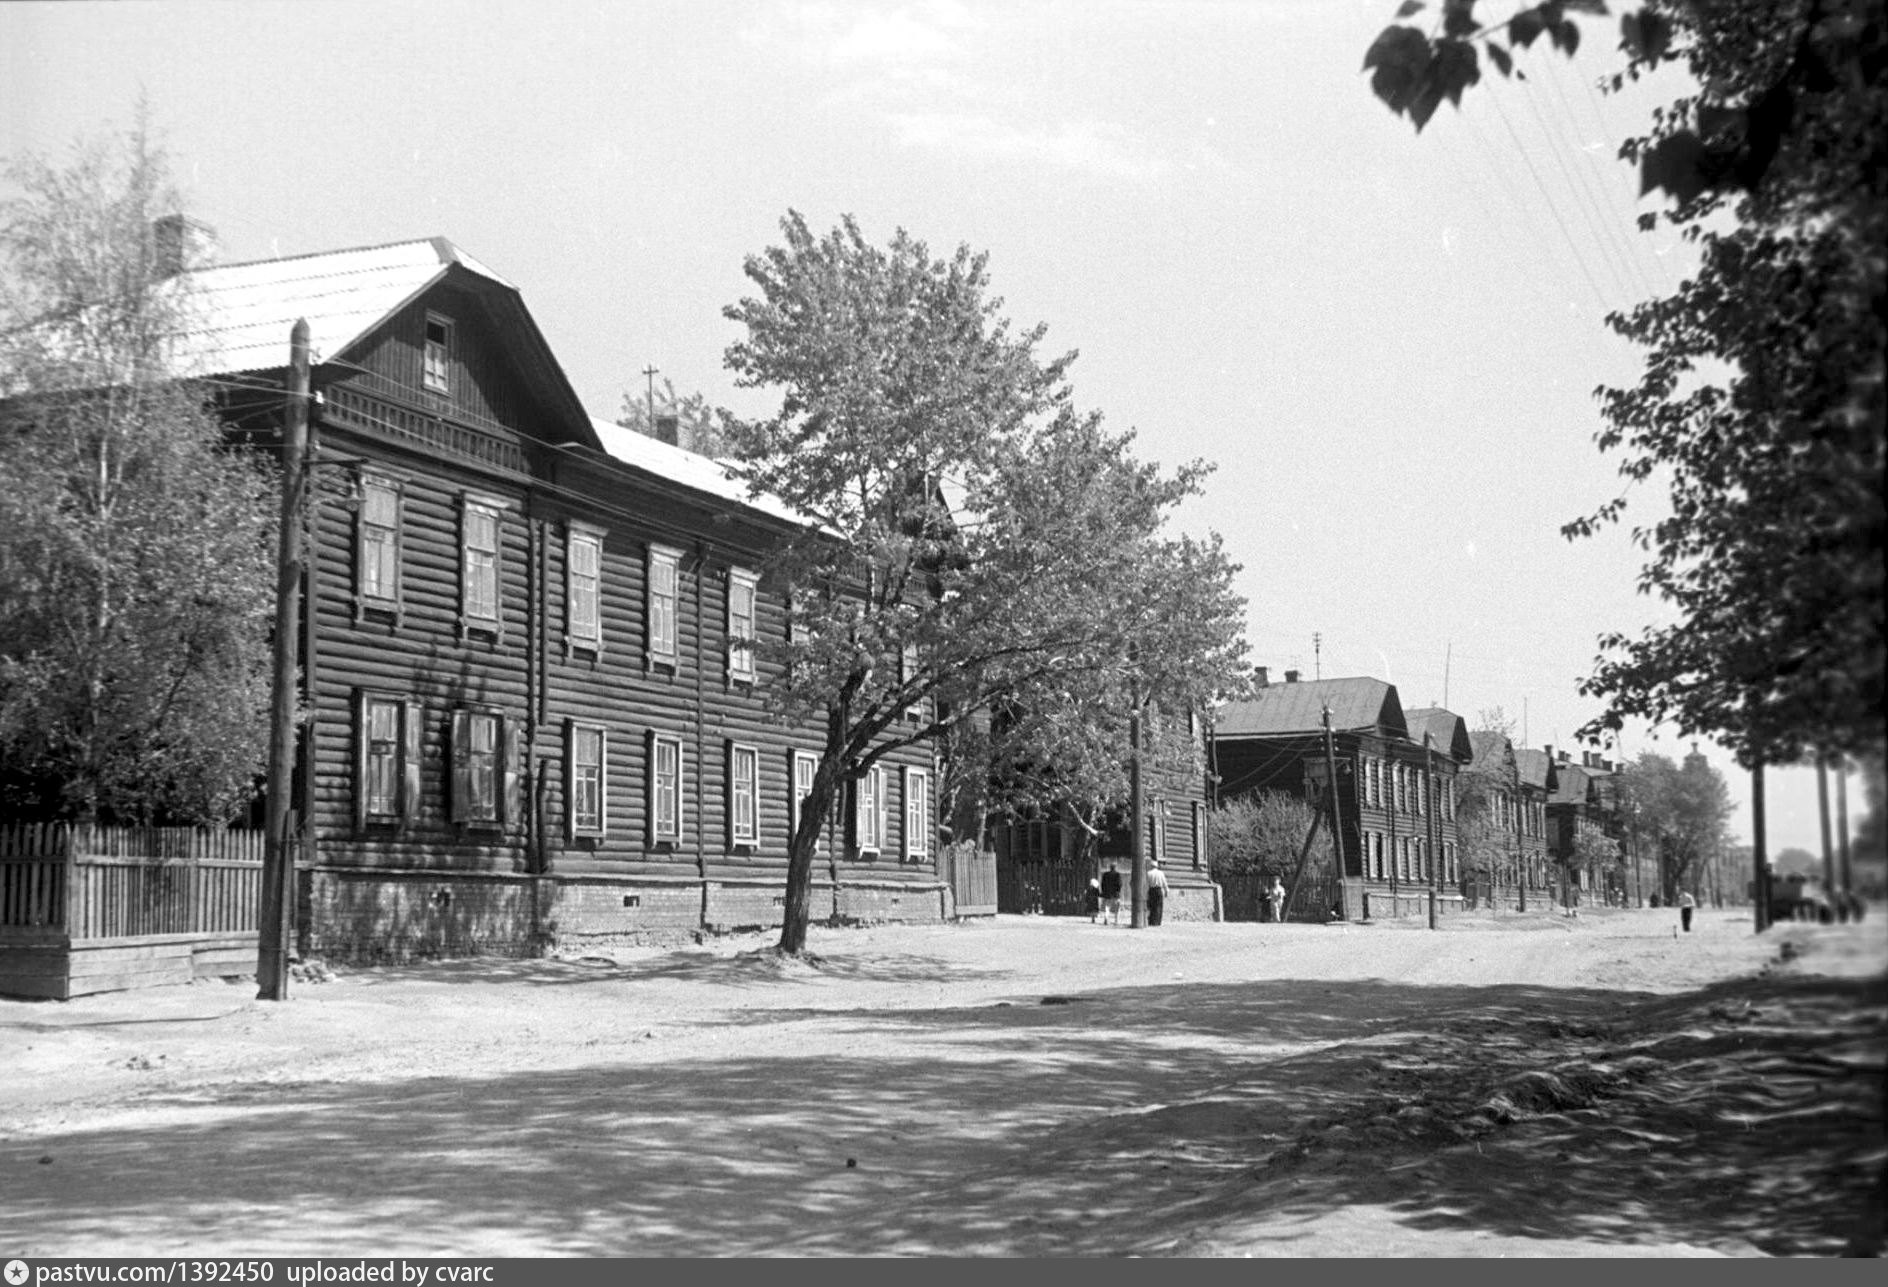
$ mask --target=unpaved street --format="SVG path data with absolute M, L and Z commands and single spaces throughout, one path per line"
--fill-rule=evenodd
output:
M 1743 913 L 1704 911 L 1695 934 L 1675 937 L 1669 911 L 1458 918 L 1432 934 L 1420 923 L 1330 926 L 1173 924 L 1140 932 L 1069 920 L 1009 917 L 958 926 L 813 931 L 813 962 L 780 962 L 758 937 L 576 960 L 457 962 L 354 972 L 296 985 L 287 1004 L 257 1003 L 252 980 L 45 1003 L 0 1001 L 0 1250 L 9 1255 L 752 1255 L 898 1254 L 1465 1255 L 1830 1254 L 1879 1239 L 1888 930 L 1879 908 L 1860 926 L 1783 926 L 1757 937 Z

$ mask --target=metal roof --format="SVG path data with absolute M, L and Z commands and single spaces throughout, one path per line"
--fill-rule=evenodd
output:
M 168 280 L 162 288 L 177 296 L 185 327 L 173 342 L 172 363 L 177 375 L 191 377 L 280 368 L 288 365 L 289 333 L 298 317 L 308 320 L 313 363 L 317 365 L 336 357 L 456 265 L 515 294 L 514 285 L 443 238 L 429 238 L 387 245 L 196 269 Z
M 810 521 L 771 495 L 753 496 L 733 466 L 668 443 L 593 415 L 590 422 L 606 453 L 617 461 L 687 487 L 754 510 L 780 520 L 804 527 Z
M 1406 735 L 1406 724 L 1394 686 L 1368 676 L 1322 680 L 1276 682 L 1258 690 L 1251 700 L 1229 703 L 1219 709 L 1215 737 L 1227 739 L 1321 732 L 1323 727 L 1322 712 L 1327 703 L 1331 707 L 1333 731 L 1382 731 L 1398 737 Z
M 1409 739 L 1419 745 L 1423 745 L 1425 733 L 1433 736 L 1435 747 L 1460 763 L 1469 763 L 1475 755 L 1464 719 L 1458 715 L 1443 708 L 1420 708 L 1404 712 Z

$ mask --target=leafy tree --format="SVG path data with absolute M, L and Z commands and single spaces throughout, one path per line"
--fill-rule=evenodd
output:
M 985 258 L 964 248 L 941 260 L 901 229 L 885 249 L 870 245 L 850 217 L 822 238 L 793 212 L 782 222 L 785 244 L 748 259 L 745 272 L 761 293 L 724 310 L 748 331 L 726 354 L 741 386 L 779 389 L 780 410 L 768 419 L 728 424 L 729 453 L 753 489 L 779 497 L 813 521 L 774 555 L 766 574 L 789 592 L 790 635 L 766 647 L 782 664 L 768 698 L 782 717 L 817 720 L 826 732 L 820 760 L 791 845 L 781 951 L 803 950 L 818 824 L 846 784 L 901 747 L 955 737 L 958 750 L 979 723 L 1007 736 L 993 716 L 1021 712 L 1034 733 L 1060 727 L 1065 738 L 1038 741 L 1037 756 L 1067 776 L 1083 730 L 1076 713 L 1101 714 L 1128 692 L 1172 710 L 1199 708 L 1240 669 L 1239 604 L 1219 545 L 1168 539 L 1161 531 L 1170 510 L 1198 488 L 1199 466 L 1169 476 L 1131 457 L 1129 439 L 1072 410 L 1065 374 L 1073 355 L 1043 361 L 1035 353 L 1044 329 L 1013 333 L 989 293 Z M 1194 574 L 1206 593 L 1167 584 L 1176 568 Z
M 1223 803 L 1209 813 L 1209 832 L 1214 876 L 1256 875 L 1290 881 L 1318 811 L 1313 804 L 1291 793 L 1274 790 L 1239 796 Z M 1328 828 L 1321 826 L 1306 863 L 1306 876 L 1323 881 L 1335 874 L 1335 855 Z
M 166 281 L 153 221 L 178 209 L 161 151 L 141 123 L 123 136 L 82 144 L 63 169 L 35 156 L 16 159 L 7 172 L 18 194 L 0 211 L 0 628 L 0 811 L 17 816 L 125 822 L 226 820 L 249 800 L 266 755 L 274 513 L 269 480 L 254 461 L 227 453 L 205 389 L 172 380 L 166 346 L 188 321 L 189 300 L 176 279 Z
M 1658 856 L 1661 899 L 1669 902 L 1681 886 L 1695 884 L 1697 869 L 1726 846 L 1732 808 L 1724 776 L 1698 753 L 1687 756 L 1682 765 L 1656 752 L 1645 752 L 1632 761 L 1619 776 L 1621 805 L 1632 815 L 1640 840 L 1649 842 Z
M 1600 388 L 1600 450 L 1622 452 L 1620 474 L 1631 484 L 1659 478 L 1670 487 L 1671 516 L 1633 532 L 1650 556 L 1639 587 L 1676 605 L 1681 621 L 1634 637 L 1609 632 L 1584 693 L 1606 699 L 1606 711 L 1579 734 L 1598 737 L 1636 716 L 1720 738 L 1747 764 L 1795 761 L 1810 753 L 1878 754 L 1884 746 L 1884 352 L 1888 350 L 1888 256 L 1888 28 L 1882 0 L 1650 0 L 1620 19 L 1623 65 L 1613 86 L 1670 60 L 1684 64 L 1698 88 L 1657 113 L 1649 133 L 1622 141 L 1620 156 L 1639 165 L 1644 190 L 1664 190 L 1672 205 L 1640 223 L 1667 222 L 1700 248 L 1700 270 L 1673 294 L 1608 318 L 1608 325 L 1646 350 L 1645 372 L 1633 388 Z M 1444 97 L 1454 101 L 1479 79 L 1478 47 L 1501 72 L 1513 71 L 1513 52 L 1540 38 L 1570 54 L 1580 40 L 1569 14 L 1601 12 L 1601 5 L 1549 0 L 1484 26 L 1469 0 L 1445 0 L 1433 34 L 1400 23 L 1382 33 L 1366 58 L 1378 96 L 1421 128 Z M 1562 528 L 1571 539 L 1617 521 L 1626 507 L 1623 495 Z
M 660 437 L 656 418 L 673 416 L 676 422 L 677 445 L 698 454 L 716 457 L 725 454 L 727 445 L 724 427 L 729 414 L 726 410 L 711 406 L 701 393 L 679 394 L 673 382 L 665 378 L 660 393 L 652 398 L 627 391 L 616 424 L 650 437 Z

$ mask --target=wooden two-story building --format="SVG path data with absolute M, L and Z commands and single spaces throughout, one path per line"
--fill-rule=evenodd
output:
M 627 941 L 781 922 L 788 834 L 821 744 L 820 729 L 779 724 L 765 710 L 771 663 L 756 642 L 785 630 L 784 596 L 762 573 L 771 547 L 805 520 L 748 492 L 713 461 L 587 415 L 514 285 L 446 241 L 437 239 L 198 270 L 183 275 L 198 324 L 178 345 L 178 374 L 213 379 L 234 434 L 261 447 L 277 439 L 292 325 L 303 317 L 312 329 L 311 604 L 301 645 L 305 718 L 299 785 L 298 937 L 305 952 L 358 959 L 475 952 L 521 953 L 594 941 Z M 917 747 L 897 752 L 862 778 L 831 826 L 816 873 L 815 918 L 937 920 L 952 910 L 937 864 L 934 755 Z
M 1497 731 L 1479 731 L 1469 734 L 1473 754 L 1471 768 L 1485 782 L 1490 823 L 1506 841 L 1489 889 L 1482 895 L 1500 904 L 1517 906 L 1546 892 L 1550 887 L 1546 807 L 1559 781 L 1552 756 L 1545 751 L 1515 746 L 1510 738 Z
M 1214 740 L 1214 766 L 1221 800 L 1272 789 L 1321 803 L 1328 778 L 1325 712 L 1329 711 L 1330 749 L 1337 773 L 1337 848 L 1342 880 L 1340 914 L 1349 918 L 1406 914 L 1426 908 L 1430 883 L 1439 885 L 1444 909 L 1457 909 L 1463 901 L 1453 779 L 1473 755 L 1461 717 L 1437 708 L 1405 714 L 1394 685 L 1367 676 L 1307 681 L 1291 670 L 1279 684 L 1261 667 L 1255 696 L 1220 709 Z

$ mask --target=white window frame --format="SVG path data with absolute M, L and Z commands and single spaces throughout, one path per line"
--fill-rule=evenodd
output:
M 651 663 L 675 667 L 679 652 L 679 613 L 681 598 L 681 561 L 683 552 L 679 548 L 652 544 L 648 548 L 646 566 L 647 587 L 645 620 L 648 658 Z
M 789 842 L 798 828 L 802 809 L 807 796 L 811 791 L 814 778 L 817 772 L 820 756 L 810 752 L 796 750 L 791 752 L 789 796 Z M 820 848 L 816 847 L 815 853 L 820 852 Z
M 750 744 L 730 742 L 728 746 L 727 814 L 729 848 L 753 849 L 759 844 L 759 780 L 760 751 Z
M 565 622 L 567 651 L 577 649 L 600 650 L 602 642 L 602 586 L 604 529 L 573 521 L 567 525 L 565 559 L 566 587 Z M 590 568 L 586 572 L 579 565 L 587 560 Z
M 901 790 L 904 807 L 903 857 L 909 861 L 926 861 L 931 855 L 931 782 L 929 770 L 923 768 L 907 766 L 902 769 L 903 780 Z
M 445 395 L 451 392 L 451 357 L 453 345 L 454 324 L 452 318 L 430 311 L 425 314 L 422 336 L 422 360 L 421 383 L 427 392 Z M 440 328 L 441 337 L 436 343 L 433 337 L 434 327 Z
M 731 681 L 753 683 L 757 678 L 755 646 L 758 635 L 758 611 L 759 605 L 758 574 L 747 569 L 733 568 L 729 572 L 726 619 L 728 675 Z M 739 609 L 745 600 L 745 614 Z
M 497 631 L 502 623 L 502 560 L 504 503 L 467 493 L 461 500 L 460 551 L 460 618 L 462 632 L 474 628 Z M 491 537 L 489 547 L 474 543 L 478 525 L 489 520 Z
M 682 817 L 686 766 L 683 740 L 679 735 L 652 732 L 649 745 L 648 824 L 650 841 L 656 845 L 679 844 L 682 838 Z M 673 770 L 665 774 L 662 763 L 665 750 L 671 753 Z
M 855 837 L 857 851 L 861 854 L 878 854 L 883 852 L 887 819 L 883 765 L 874 765 L 863 773 L 855 782 Z
M 566 802 L 569 838 L 605 836 L 608 829 L 608 729 L 603 725 L 570 719 L 566 726 Z M 594 763 L 586 763 L 579 749 L 593 737 L 597 756 Z M 594 798 L 594 809 L 585 808 L 587 795 Z
M 383 476 L 365 473 L 361 479 L 361 494 L 358 514 L 356 588 L 357 600 L 361 606 L 398 611 L 401 591 L 400 578 L 402 547 L 403 492 L 400 484 Z M 390 509 L 389 521 L 379 521 L 373 515 L 375 496 L 384 497 Z

